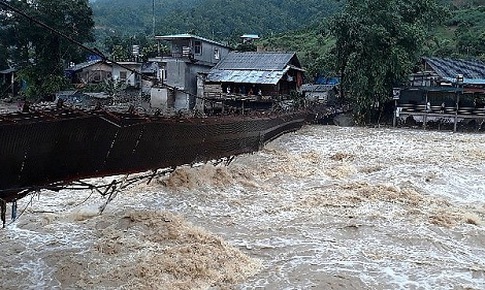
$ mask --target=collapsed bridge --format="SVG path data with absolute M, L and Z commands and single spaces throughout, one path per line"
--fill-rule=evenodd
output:
M 71 109 L 55 109 L 51 111 L 20 113 L 21 112 L 0 116 L 0 199 L 6 202 L 14 201 L 33 191 L 47 187 L 52 184 L 67 184 L 80 179 L 113 175 L 134 173 L 212 160 L 239 154 L 257 151 L 267 142 L 287 132 L 298 130 L 305 122 L 307 114 L 303 112 L 297 112 L 274 115 L 244 116 L 224 116 L 200 118 L 171 118 L 160 116 L 142 116 L 131 114 L 102 111 L 86 111 Z

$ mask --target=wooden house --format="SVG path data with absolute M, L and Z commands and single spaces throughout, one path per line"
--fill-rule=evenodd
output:
M 207 97 L 234 95 L 244 96 L 277 97 L 288 95 L 293 91 L 299 91 L 303 81 L 303 70 L 295 53 L 242 52 L 231 52 L 208 73 L 205 80 L 205 93 Z
M 459 122 L 468 122 L 472 120 L 475 122 L 480 119 L 485 119 L 485 63 L 478 61 L 456 60 L 454 59 L 426 57 L 422 59 L 421 68 L 422 69 L 410 75 L 408 86 L 395 88 L 394 93 L 394 97 L 396 104 L 395 118 L 406 119 L 411 116 L 414 121 L 422 122 L 426 127 L 426 123 L 432 121 L 443 121 L 454 123 L 454 131 Z
M 138 62 L 117 62 L 121 65 L 111 64 L 112 68 L 112 77 L 114 82 L 120 84 L 126 85 L 130 87 L 140 88 L 141 77 L 140 74 L 142 66 L 142 63 Z
M 301 87 L 301 91 L 307 100 L 314 101 L 325 104 L 335 102 L 338 92 L 337 85 L 325 84 L 305 84 Z
M 106 62 L 99 60 L 94 60 L 70 66 L 69 68 L 65 69 L 65 75 L 73 84 L 77 85 L 96 84 L 112 78 L 112 66 Z
M 65 70 L 65 75 L 75 86 L 80 87 L 84 85 L 101 83 L 107 80 L 112 81 L 118 84 L 126 85 L 130 87 L 139 88 L 141 87 L 141 80 L 140 73 L 144 64 L 139 62 L 118 62 L 119 65 L 111 62 L 100 60 L 93 60 L 71 66 Z M 147 64 L 144 68 L 150 67 L 150 76 L 158 73 L 157 69 L 153 69 L 151 65 Z

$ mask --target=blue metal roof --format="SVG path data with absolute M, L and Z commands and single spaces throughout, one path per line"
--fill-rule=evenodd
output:
M 475 85 L 485 85 L 485 79 L 470 79 L 465 77 L 463 81 L 464 84 Z M 452 78 L 453 77 L 444 77 L 444 79 L 450 82 L 455 83 L 456 81 L 456 77 Z
M 261 84 L 277 84 L 290 69 L 303 71 L 300 66 L 298 59 L 294 53 L 256 52 L 231 52 L 212 69 L 209 72 L 206 79 L 209 82 L 227 82 L 238 83 Z
M 478 61 L 456 60 L 445 58 L 430 58 L 424 58 L 424 61 L 442 78 L 453 83 L 456 82 L 457 75 L 461 74 L 464 78 L 464 84 L 479 85 L 485 85 L 485 63 Z

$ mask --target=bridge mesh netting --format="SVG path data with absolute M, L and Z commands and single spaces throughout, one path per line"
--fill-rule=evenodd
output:
M 72 113 L 68 114 L 58 114 L 55 118 L 26 114 L 0 118 L 0 198 L 8 199 L 23 189 L 45 186 L 57 182 L 68 182 L 85 178 L 137 172 L 206 161 L 259 150 L 263 144 L 287 132 L 299 129 L 305 121 L 305 114 L 291 114 L 269 117 L 233 117 L 178 119 L 116 115 L 101 112 L 96 114 L 77 115 Z

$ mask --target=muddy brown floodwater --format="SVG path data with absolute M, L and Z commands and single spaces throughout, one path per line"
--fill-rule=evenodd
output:
M 48 192 L 20 201 L 19 209 L 27 208 L 20 219 L 0 232 L 2 289 L 485 289 L 485 237 L 484 230 L 485 200 L 485 136 L 481 134 L 464 134 L 398 129 L 343 128 L 328 126 L 308 126 L 297 132 L 282 136 L 255 154 L 239 156 L 228 166 L 181 167 L 169 176 L 125 190 L 110 203 L 102 215 L 97 213 L 104 199 L 89 192 L 62 191 L 58 193 Z M 110 182 L 112 177 L 91 182 Z

